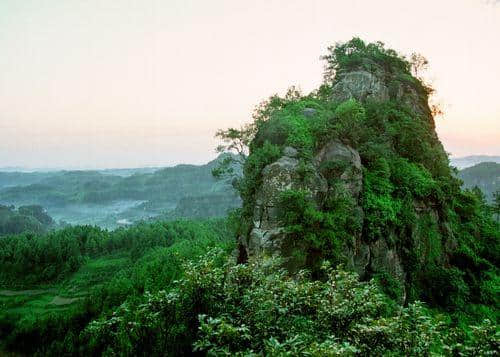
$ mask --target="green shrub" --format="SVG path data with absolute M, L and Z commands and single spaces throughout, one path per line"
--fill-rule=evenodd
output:
M 282 192 L 278 206 L 280 214 L 279 219 L 287 235 L 287 243 L 296 254 L 300 253 L 302 264 L 297 262 L 298 266 L 307 266 L 316 272 L 322 259 L 328 259 L 336 263 L 343 262 L 342 247 L 350 245 L 352 241 L 352 237 L 360 228 L 360 223 L 355 211 L 355 205 L 348 196 L 340 196 L 328 202 L 329 210 L 323 211 L 318 209 L 307 191 L 289 190 Z
M 421 283 L 422 299 L 429 302 L 431 304 L 451 309 L 455 307 L 460 307 L 465 305 L 467 297 L 469 293 L 469 288 L 464 279 L 464 273 L 456 268 L 447 268 L 433 264 L 425 268 L 426 269 L 422 272 Z
M 379 290 L 375 281 L 360 282 L 355 274 L 332 268 L 327 264 L 323 265 L 325 280 L 311 280 L 307 272 L 301 271 L 293 277 L 279 267 L 280 261 L 268 260 L 242 265 L 220 264 L 224 254 L 214 251 L 195 263 L 187 263 L 184 276 L 176 284 L 173 290 L 148 294 L 138 303 L 124 305 L 112 315 L 92 322 L 84 332 L 91 348 L 88 353 L 105 352 L 111 354 L 147 354 L 151 355 L 188 354 L 192 351 L 210 355 L 327 355 L 335 356 L 354 355 L 422 355 L 460 353 L 472 351 L 492 352 L 498 345 L 498 333 L 489 321 L 470 329 L 474 332 L 465 339 L 460 330 L 452 328 L 438 315 L 434 315 L 420 303 L 411 304 L 407 307 L 394 307 Z
M 365 124 L 366 117 L 363 105 L 354 99 L 350 99 L 338 105 L 338 106 L 335 110 L 333 118 L 334 121 L 333 128 L 336 132 L 340 140 L 354 147 L 358 146 L 361 139 L 364 139 L 366 122 Z

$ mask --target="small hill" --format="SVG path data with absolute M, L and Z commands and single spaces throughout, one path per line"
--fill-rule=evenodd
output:
M 471 189 L 475 187 L 479 187 L 485 195 L 488 201 L 492 201 L 494 192 L 500 190 L 500 163 L 492 162 L 483 162 L 467 168 L 460 171 L 458 175 L 460 179 L 464 181 L 464 187 Z
M 0 235 L 17 234 L 25 232 L 40 233 L 46 232 L 50 227 L 54 226 L 54 221 L 41 206 L 34 205 L 17 207 L 17 209 L 13 206 L 8 206 L 0 205 Z
M 474 156 L 469 156 L 457 158 L 450 158 L 450 161 L 451 165 L 459 169 L 460 170 L 465 168 L 470 167 L 483 162 L 491 162 L 500 163 L 500 156 L 477 155 L 472 155 Z

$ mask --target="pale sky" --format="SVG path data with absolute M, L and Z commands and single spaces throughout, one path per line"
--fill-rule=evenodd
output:
M 330 44 L 357 36 L 367 41 L 381 41 L 404 54 L 418 52 L 427 57 L 430 63 L 428 78 L 433 79 L 439 101 L 444 104 L 445 116 L 437 119 L 437 129 L 447 151 L 456 156 L 475 154 L 500 155 L 500 5 L 498 1 L 476 0 L 365 1 L 221 0 L 0 0 L 0 166 L 87 168 L 165 166 L 180 163 L 204 163 L 216 156 L 214 149 L 218 143 L 213 136 L 217 129 L 240 125 L 251 120 L 252 108 L 273 93 L 282 93 L 293 84 L 308 92 L 318 87 L 322 79 L 323 64 L 319 58 Z

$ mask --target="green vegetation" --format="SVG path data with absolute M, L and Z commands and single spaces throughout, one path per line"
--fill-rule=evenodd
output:
M 45 211 L 42 207 L 37 205 L 21 206 L 16 210 L 14 206 L 8 206 L 0 205 L 0 236 L 10 234 L 15 234 L 27 231 L 34 233 L 39 233 L 47 231 L 50 228 L 54 226 L 54 221 Z
M 500 349 L 498 275 L 500 228 L 479 190 L 464 190 L 448 165 L 448 159 L 434 131 L 434 119 L 427 102 L 432 89 L 416 77 L 427 61 L 415 55 L 412 63 L 380 43 L 367 44 L 357 39 L 328 48 L 325 82 L 318 90 L 305 96 L 293 88 L 282 98 L 274 95 L 255 110 L 254 122 L 242 128 L 220 131 L 217 135 L 225 141 L 223 149 L 236 151 L 237 156 L 224 156 L 221 166 L 207 167 L 205 172 L 233 178 L 232 183 L 243 199 L 243 205 L 226 219 L 145 223 L 110 232 L 93 226 L 70 227 L 49 233 L 27 232 L 0 237 L 0 347 L 0 352 L 45 355 L 119 355 L 128 356 L 193 355 L 232 355 L 429 356 L 494 355 Z M 362 186 L 358 197 L 349 193 L 338 173 L 345 172 L 341 162 L 328 163 L 318 168 L 329 188 L 313 201 L 309 190 L 291 187 L 282 190 L 276 207 L 287 246 L 304 268 L 288 269 L 286 259 L 263 257 L 237 264 L 235 236 L 247 236 L 253 225 L 256 194 L 263 181 L 263 168 L 279 159 L 288 145 L 296 149 L 298 183 L 312 180 L 311 162 L 325 145 L 334 141 L 354 148 L 361 156 Z M 111 177 L 116 183 L 93 183 L 90 191 L 77 184 L 81 191 L 62 196 L 82 203 L 91 191 L 101 200 L 118 187 L 131 187 L 128 198 L 139 199 L 138 192 L 167 200 L 190 186 L 197 196 L 206 194 L 208 186 L 176 176 L 184 170 L 198 175 L 188 166 L 124 178 Z M 348 269 L 345 252 L 361 241 L 367 246 L 378 241 L 400 255 L 406 278 L 398 279 L 389 271 L 371 269 L 361 279 Z M 361 68 L 382 77 L 389 90 L 388 98 L 335 100 L 331 95 L 337 79 L 349 72 Z M 233 160 L 244 160 L 242 177 Z M 37 214 L 36 210 L 24 209 L 19 212 Z M 226 180 L 221 185 L 225 191 L 230 186 Z M 176 192 L 163 192 L 167 185 Z
M 494 193 L 493 198 L 493 211 L 496 216 L 498 222 L 499 220 L 500 222 L 500 190 L 498 190 Z
M 0 349 L 29 354 L 36 352 L 43 355 L 51 355 L 60 353 L 83 354 L 93 346 L 85 338 L 79 342 L 80 335 L 84 338 L 83 330 L 94 318 L 111 316 L 124 302 L 130 303 L 143 299 L 144 294 L 155 293 L 169 288 L 175 280 L 183 276 L 183 263 L 195 259 L 215 247 L 228 254 L 234 246 L 231 224 L 222 220 L 205 221 L 179 221 L 145 224 L 109 232 L 93 227 L 74 227 L 44 235 L 33 236 L 19 235 L 0 239 L 1 264 L 10 268 L 1 270 L 0 297 Z M 26 245 L 26 238 L 33 244 Z
M 195 351 L 211 355 L 329 355 L 336 356 L 373 354 L 412 355 L 467 353 L 491 353 L 498 348 L 498 336 L 489 320 L 473 328 L 471 336 L 464 335 L 461 330 L 450 328 L 442 316 L 434 314 L 418 303 L 402 308 L 395 305 L 382 294 L 374 282 L 359 282 L 354 274 L 332 269 L 327 265 L 322 267 L 326 280 L 312 281 L 306 272 L 300 272 L 293 278 L 274 261 L 263 261 L 258 264 L 236 265 L 229 263 L 222 265 L 226 256 L 215 250 L 197 262 L 185 264 L 184 277 L 174 283 L 171 290 L 145 294 L 141 299 L 122 305 L 112 314 L 91 322 L 80 336 L 92 354 L 119 355 L 185 355 Z
M 335 206 L 331 205 L 327 211 L 322 211 L 317 209 L 308 198 L 308 193 L 304 191 L 287 190 L 281 195 L 280 208 L 280 219 L 289 237 L 290 243 L 290 249 L 294 250 L 295 257 L 316 272 L 321 261 L 318 257 L 326 258 L 332 263 L 337 264 L 342 262 L 341 248 L 343 243 L 348 242 L 355 233 L 360 230 L 361 226 L 351 201 L 346 197 L 334 200 Z M 303 251 L 304 246 L 309 249 L 309 255 Z
M 243 128 L 239 137 L 255 136 L 249 143 L 249 155 L 244 167 L 244 175 L 237 184 L 243 200 L 240 234 L 248 237 L 254 217 L 255 192 L 261 184 L 263 167 L 278 159 L 287 145 L 298 149 L 298 159 L 306 164 L 329 142 L 338 141 L 359 151 L 363 168 L 363 187 L 360 197 L 360 205 L 364 214 L 361 225 L 363 243 L 382 241 L 401 255 L 405 272 L 406 303 L 422 300 L 436 308 L 448 311 L 456 321 L 479 321 L 484 318 L 498 319 L 498 273 L 500 230 L 483 198 L 475 191 L 461 190 L 461 183 L 450 168 L 447 156 L 434 130 L 433 110 L 427 104 L 433 90 L 414 75 L 425 61 L 416 56 L 410 61 L 386 48 L 380 43 L 366 44 L 357 38 L 348 42 L 331 47 L 326 57 L 325 82 L 317 91 L 304 95 L 293 88 L 283 97 L 273 96 L 259 106 L 255 112 L 253 123 Z M 319 259 L 324 258 L 337 262 L 342 261 L 341 251 L 348 247 L 358 227 L 352 204 L 346 201 L 345 196 L 333 190 L 320 202 L 311 200 L 302 190 L 291 190 L 282 194 L 280 222 L 287 233 L 287 244 L 297 249 L 292 255 L 299 255 L 307 268 L 317 270 Z M 389 88 L 388 97 L 336 100 L 331 94 L 339 80 L 350 71 L 369 71 Z M 393 294 L 402 287 L 385 279 L 377 279 L 385 282 Z M 239 138 L 234 128 L 226 139 Z M 371 277 L 380 277 L 383 271 L 373 271 Z M 327 172 L 338 168 L 326 168 L 325 178 L 331 179 Z M 307 181 L 309 172 L 304 170 L 303 180 Z M 329 182 L 329 187 L 337 187 L 335 182 Z
M 355 274 L 332 268 L 327 264 L 321 267 L 325 280 L 312 280 L 305 270 L 292 277 L 274 261 L 263 261 L 256 264 L 236 265 L 228 255 L 231 245 L 227 239 L 201 239 L 194 246 L 188 236 L 186 241 L 180 240 L 168 247 L 153 248 L 133 263 L 125 252 L 92 259 L 68 279 L 56 285 L 45 286 L 45 290 L 20 291 L 18 295 L 7 296 L 5 291 L 1 292 L 0 336 L 3 349 L 28 354 L 52 355 L 57 354 L 88 355 L 184 355 L 196 351 L 203 353 L 252 355 L 261 354 L 363 355 L 367 354 L 426 355 L 433 353 L 448 355 L 482 355 L 498 349 L 498 332 L 489 320 L 472 327 L 467 334 L 452 325 L 449 319 L 416 303 L 403 308 L 395 304 L 382 293 L 375 282 L 359 282 Z M 192 233 L 198 228 L 221 227 L 220 222 L 191 224 Z M 214 246 L 219 247 L 204 254 Z
M 143 256 L 145 252 L 154 247 L 167 247 L 180 240 L 202 241 L 206 239 L 214 240 L 218 238 L 215 227 L 210 229 L 201 223 L 197 224 L 187 221 L 174 221 L 169 223 L 140 224 L 128 229 L 120 229 L 110 232 L 97 227 L 85 226 L 71 227 L 41 235 L 29 233 L 6 236 L 0 239 L 0 285 L 7 287 L 25 288 L 37 284 L 47 283 L 60 280 L 77 271 L 88 259 L 126 251 L 133 261 Z

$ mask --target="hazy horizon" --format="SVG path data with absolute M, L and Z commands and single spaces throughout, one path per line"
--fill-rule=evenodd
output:
M 208 3 L 196 1 L 105 1 L 91 0 L 83 2 L 65 1 L 3 0 L 0 6 L 0 167 L 93 169 L 171 166 L 180 163 L 203 164 L 216 157 L 214 133 L 217 129 L 240 125 L 251 120 L 252 109 L 261 101 L 275 93 L 283 93 L 290 85 L 297 85 L 307 93 L 320 85 L 324 66 L 319 59 L 329 45 L 358 36 L 368 41 L 382 41 L 402 54 L 421 53 L 430 60 L 427 78 L 432 79 L 438 101 L 444 105 L 445 115 L 436 119 L 437 130 L 446 150 L 454 157 L 473 155 L 500 155 L 500 103 L 496 86 L 500 76 L 498 36 L 500 32 L 500 2 L 478 0 L 405 2 L 397 1 L 364 2 L 308 1 L 215 1 Z

